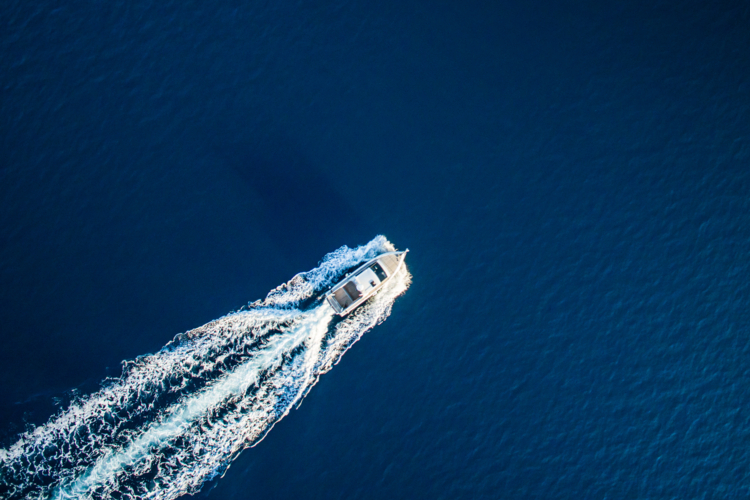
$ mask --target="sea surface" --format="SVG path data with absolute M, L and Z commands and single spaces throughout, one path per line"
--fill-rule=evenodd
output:
M 319 2 L 73 2 L 8 0 L 0 6 L 0 498 L 133 497 L 225 499 L 747 499 L 750 492 L 750 7 L 743 1 Z M 349 320 L 334 319 L 312 300 L 348 268 L 390 246 L 410 250 L 403 278 Z M 65 419 L 89 403 L 88 420 Z M 54 447 L 36 446 L 35 437 L 54 435 Z M 141 372 L 145 386 L 128 385 Z

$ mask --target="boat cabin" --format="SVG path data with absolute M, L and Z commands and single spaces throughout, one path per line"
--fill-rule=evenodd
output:
M 376 262 L 353 277 L 340 288 L 333 293 L 334 297 L 343 310 L 347 308 L 361 297 L 365 296 L 388 277 L 379 263 Z

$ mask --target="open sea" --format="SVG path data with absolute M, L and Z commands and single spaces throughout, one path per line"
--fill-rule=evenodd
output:
M 0 5 L 0 499 L 126 498 L 267 499 L 750 499 L 750 2 L 736 0 L 428 2 L 99 1 L 7 0 Z M 410 250 L 403 270 L 376 297 L 347 318 L 337 318 L 317 298 L 360 262 L 393 248 Z

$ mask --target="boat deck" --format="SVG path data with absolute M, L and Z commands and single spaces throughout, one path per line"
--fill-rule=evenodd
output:
M 398 266 L 400 259 L 400 255 L 388 254 L 390 255 L 384 255 L 379 258 L 379 261 L 383 263 L 389 276 L 391 276 L 396 270 Z

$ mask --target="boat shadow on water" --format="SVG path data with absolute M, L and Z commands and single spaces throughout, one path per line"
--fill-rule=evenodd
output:
M 343 241 L 364 239 L 377 231 L 367 223 L 360 210 L 346 199 L 324 171 L 313 163 L 305 152 L 276 127 L 270 126 L 265 130 L 259 130 L 252 137 L 232 140 L 217 136 L 205 143 L 209 149 L 209 154 L 236 177 L 251 199 L 254 223 L 272 243 L 275 251 L 285 258 L 294 269 L 309 265 L 308 256 L 321 254 Z

